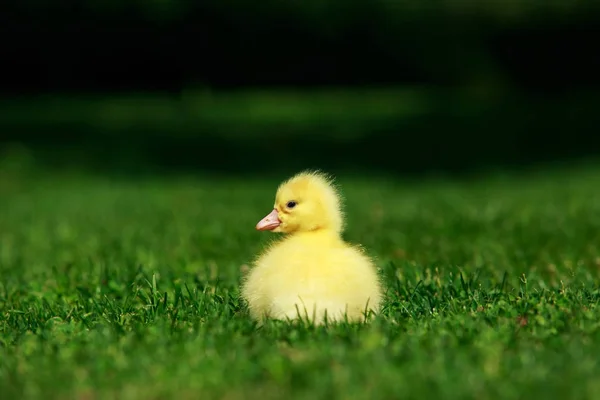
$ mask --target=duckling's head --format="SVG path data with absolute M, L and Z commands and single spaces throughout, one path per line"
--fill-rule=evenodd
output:
M 256 226 L 256 230 L 269 230 L 274 232 L 291 233 L 305 232 L 321 230 L 330 230 L 340 234 L 343 227 L 343 217 L 340 198 L 330 177 L 320 172 L 306 171 L 294 176 L 280 185 L 277 192 L 273 211 L 262 219 Z

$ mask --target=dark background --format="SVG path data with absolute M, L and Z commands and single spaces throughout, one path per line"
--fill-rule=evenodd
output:
M 250 2 L 238 0 L 203 1 L 151 0 L 138 2 L 105 0 L 46 2 L 29 0 L 11 1 L 0 7 L 3 71 L 0 75 L 0 153 L 6 166 L 15 161 L 49 167 L 73 167 L 115 172 L 174 171 L 269 172 L 309 167 L 381 170 L 402 174 L 429 172 L 457 173 L 481 168 L 516 167 L 535 163 L 597 157 L 599 151 L 600 7 L 596 1 L 560 2 L 537 1 L 477 2 L 453 1 L 436 2 L 323 0 Z

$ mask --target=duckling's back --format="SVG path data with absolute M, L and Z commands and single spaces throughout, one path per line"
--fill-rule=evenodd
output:
M 376 270 L 370 259 L 357 248 L 344 243 L 338 236 L 327 233 L 312 233 L 294 235 L 283 240 L 271 248 L 257 260 L 255 267 L 251 270 L 242 289 L 242 295 L 247 300 L 252 316 L 259 319 L 266 315 L 279 319 L 296 319 L 300 310 L 301 317 L 310 319 L 318 323 L 323 321 L 325 314 L 330 321 L 344 319 L 344 313 L 350 321 L 362 320 L 368 310 L 378 310 L 381 300 L 380 285 Z

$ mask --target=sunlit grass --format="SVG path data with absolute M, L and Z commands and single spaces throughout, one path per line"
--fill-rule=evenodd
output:
M 199 398 L 458 398 L 589 398 L 600 390 L 599 340 L 600 210 L 600 169 L 591 167 L 577 170 L 464 182 L 432 181 L 417 183 L 339 176 L 348 206 L 347 240 L 362 243 L 375 258 L 386 283 L 386 303 L 373 324 L 320 327 L 274 322 L 257 329 L 239 299 L 239 281 L 253 258 L 274 235 L 254 231 L 254 224 L 270 207 L 278 180 L 239 180 L 228 178 L 158 178 L 133 181 L 61 176 L 0 180 L 0 391 L 5 398 L 122 398 L 126 399 Z

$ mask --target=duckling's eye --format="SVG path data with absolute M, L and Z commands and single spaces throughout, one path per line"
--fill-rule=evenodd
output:
M 290 209 L 295 207 L 298 204 L 294 201 L 289 201 L 287 204 L 287 208 L 291 208 Z

